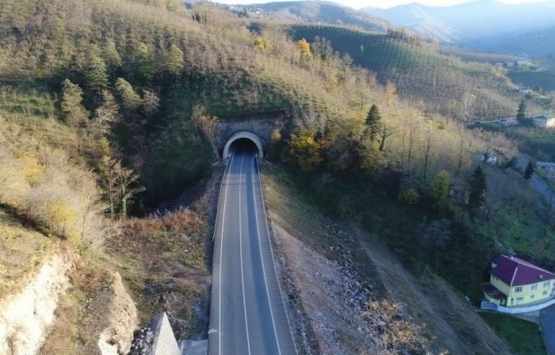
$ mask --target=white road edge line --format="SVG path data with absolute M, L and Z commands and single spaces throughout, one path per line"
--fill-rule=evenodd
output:
M 266 271 L 264 263 L 264 257 L 262 248 L 261 244 L 261 240 L 259 224 L 258 219 L 258 209 L 256 200 L 257 200 L 256 196 L 254 178 L 255 178 L 253 175 L 252 183 L 253 201 L 254 199 L 255 217 L 256 227 L 258 235 L 258 242 L 262 265 L 264 280 L 266 288 L 266 293 L 268 301 L 268 305 L 270 309 L 272 324 L 274 329 L 274 333 L 278 350 L 278 354 L 282 355 L 281 354 L 281 349 L 277 332 L 274 316 L 273 309 L 270 297 L 269 289 L 267 280 L 266 275 Z M 256 170 L 254 174 L 256 176 Z M 256 163 L 256 157 L 255 160 Z M 271 243 L 271 241 L 268 242 Z
M 264 208 L 263 208 L 265 220 L 266 227 L 268 235 L 273 265 L 282 301 L 282 306 L 284 309 L 284 313 L 285 313 L 288 325 L 293 342 L 295 349 L 295 354 L 298 354 L 298 350 L 293 333 L 290 320 L 285 305 L 285 301 L 283 298 L 283 292 L 282 292 L 275 263 L 273 248 L 269 230 L 268 221 L 265 205 L 264 196 L 261 180 L 260 168 L 259 167 L 258 160 L 256 160 L 260 190 Z
M 243 255 L 242 242 L 243 238 L 242 233 L 242 211 L 241 204 L 242 206 L 241 200 L 242 196 L 241 195 L 241 187 L 242 183 L 241 182 L 243 171 L 243 167 L 245 154 L 243 152 L 239 177 L 239 223 L 240 253 L 241 273 L 242 285 L 243 297 L 244 311 L 246 332 L 248 349 L 248 354 L 251 354 L 250 342 L 248 322 L 246 302 L 245 291 L 244 273 L 243 260 Z
M 219 281 L 218 285 L 219 289 L 218 302 L 219 302 L 218 311 L 218 323 L 219 321 L 218 330 L 218 354 L 223 354 L 222 351 L 222 293 L 222 266 L 223 244 L 225 221 L 225 215 L 228 191 L 229 189 L 229 180 L 230 172 L 233 161 L 234 155 L 232 155 L 229 165 L 226 169 L 227 173 L 227 179 L 225 187 L 226 189 L 224 196 L 224 200 L 222 220 L 221 234 L 220 243 L 220 253 L 219 276 Z M 218 215 L 216 218 L 216 225 L 218 221 Z M 223 185 L 224 178 L 222 178 L 222 187 Z M 217 214 L 218 214 L 220 207 L 219 205 Z

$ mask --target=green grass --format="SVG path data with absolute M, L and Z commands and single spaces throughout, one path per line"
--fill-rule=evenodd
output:
M 482 318 L 489 324 L 500 337 L 506 340 L 517 354 L 528 355 L 532 354 L 537 355 L 546 354 L 541 334 L 538 325 L 506 315 L 485 313 L 481 313 Z
M 539 161 L 551 161 L 555 160 L 555 130 L 550 130 L 533 127 L 526 127 L 513 127 L 506 129 L 506 134 L 509 138 L 513 138 L 521 142 L 520 150 L 525 153 L 530 155 L 535 159 Z
M 480 62 L 493 64 L 496 63 L 508 61 L 515 61 L 520 58 L 516 56 L 496 53 L 490 53 L 475 51 L 470 50 L 456 47 L 442 47 L 439 52 L 446 55 L 452 55 L 460 58 L 465 61 L 474 62 Z

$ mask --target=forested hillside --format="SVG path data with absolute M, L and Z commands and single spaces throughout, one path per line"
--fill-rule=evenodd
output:
M 354 63 L 375 72 L 379 81 L 384 84 L 388 81 L 395 85 L 400 96 L 413 102 L 422 110 L 435 112 L 464 121 L 497 118 L 512 115 L 514 110 L 515 87 L 502 73 L 492 66 L 478 63 L 465 63 L 453 57 L 447 57 L 438 53 L 439 46 L 432 44 L 428 44 L 402 30 L 391 30 L 389 35 L 374 34 L 332 26 L 312 26 L 296 25 L 291 27 L 291 34 L 296 39 L 304 38 L 311 42 L 318 38 L 327 40 L 333 49 L 343 54 L 348 54 Z
M 332 24 L 340 24 L 346 26 L 352 26 L 380 33 L 384 33 L 391 24 L 381 18 L 340 5 L 336 3 L 324 1 L 283 1 L 281 2 L 273 2 L 262 4 L 249 5 L 245 7 L 250 11 L 250 15 L 255 18 L 258 17 L 256 11 L 262 12 L 263 16 L 267 16 L 273 19 L 289 20 L 293 20 L 297 22 L 310 22 L 317 23 L 322 22 Z
M 516 144 L 503 136 L 478 129 L 468 130 L 462 123 L 469 120 L 510 115 L 516 107 L 507 78 L 489 66 L 463 63 L 428 51 L 427 45 L 396 32 L 381 36 L 332 27 L 292 26 L 295 42 L 281 26 L 250 21 L 205 3 L 186 10 L 175 1 L 75 0 L 16 0 L 1 3 L 0 25 L 0 163 L 11 168 L 0 170 L 0 207 L 51 237 L 66 241 L 83 254 L 93 253 L 106 239 L 110 255 L 139 300 L 143 300 L 142 318 L 158 308 L 151 296 L 173 282 L 186 300 L 203 298 L 202 280 L 206 274 L 204 239 L 209 230 L 208 208 L 201 203 L 161 218 L 143 217 L 162 204 L 202 185 L 214 171 L 211 166 L 217 159 L 211 148 L 210 131 L 218 119 L 278 109 L 287 111 L 289 120 L 274 134 L 266 155 L 279 167 L 277 180 L 297 190 L 299 195 L 328 216 L 359 224 L 389 246 L 416 273 L 439 274 L 477 301 L 482 273 L 492 255 L 512 250 L 545 266 L 554 264 L 552 214 L 518 174 L 510 169 L 509 158 L 517 154 Z M 187 319 L 182 333 L 191 337 L 204 331 L 190 304 L 178 313 Z M 483 153 L 498 155 L 499 165 L 489 166 L 483 164 Z M 462 335 L 475 342 L 480 336 L 470 331 Z

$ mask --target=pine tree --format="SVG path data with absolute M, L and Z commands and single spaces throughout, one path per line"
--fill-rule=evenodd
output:
M 143 43 L 139 43 L 137 46 L 129 45 L 126 50 L 125 71 L 132 74 L 135 80 L 141 81 L 141 83 L 146 84 L 150 82 L 154 78 L 155 72 L 155 66 L 149 49 L 147 45 Z
M 121 67 L 122 63 L 122 60 L 114 42 L 112 41 L 107 41 L 104 47 L 103 53 L 103 57 L 107 67 L 108 72 L 112 75 L 116 72 L 117 69 Z
M 484 205 L 485 204 L 486 188 L 487 188 L 486 181 L 486 177 L 484 172 L 481 166 L 478 166 L 475 170 L 471 178 L 470 185 L 470 189 L 469 198 L 468 202 L 469 212 L 472 217 L 476 216 Z
M 97 91 L 105 90 L 108 85 L 108 78 L 106 70 L 106 65 L 103 59 L 96 55 L 91 55 L 87 66 L 85 71 L 85 75 L 86 85 L 91 89 Z
M 136 93 L 131 84 L 122 78 L 118 78 L 116 82 L 116 89 L 121 99 L 121 101 L 125 110 L 130 111 L 136 110 L 141 104 L 141 97 Z
M 438 201 L 444 201 L 447 197 L 449 192 L 449 188 L 451 179 L 449 174 L 446 170 L 441 170 L 438 174 L 430 183 L 431 195 Z
M 169 51 L 166 56 L 165 61 L 165 69 L 171 76 L 176 78 L 180 76 L 184 67 L 184 60 L 183 53 L 180 48 L 173 44 L 172 44 Z
M 369 110 L 365 123 L 366 125 L 366 133 L 371 141 L 375 141 L 377 137 L 380 132 L 382 124 L 381 120 L 381 116 L 378 108 L 374 103 Z
M 88 113 L 81 103 L 83 92 L 81 88 L 76 84 L 72 83 L 69 79 L 65 79 L 63 83 L 62 92 L 61 107 L 65 122 L 69 125 L 76 128 L 86 126 L 88 119 Z
M 534 172 L 534 167 L 532 161 L 529 161 L 529 162 L 526 168 L 523 176 L 525 180 L 528 180 L 533 176 Z
M 517 120 L 521 121 L 525 119 L 526 117 L 526 104 L 524 100 L 522 100 L 519 105 L 518 110 L 517 117 L 516 115 Z

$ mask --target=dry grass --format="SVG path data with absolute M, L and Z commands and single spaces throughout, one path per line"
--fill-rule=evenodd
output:
M 72 285 L 65 296 L 61 298 L 55 313 L 56 321 L 49 330 L 44 344 L 40 351 L 40 355 L 69 354 L 95 354 L 99 352 L 97 343 L 100 332 L 109 324 L 109 318 L 108 308 L 113 297 L 110 286 L 112 278 L 111 273 L 106 269 L 106 265 L 96 259 L 87 258 L 78 260 L 76 267 L 69 275 Z
M 139 219 L 135 218 L 122 222 L 122 234 L 110 240 L 107 244 L 107 254 L 113 258 L 128 290 L 137 304 L 140 322 L 144 322 L 160 311 L 167 312 L 178 339 L 188 339 L 205 336 L 208 322 L 207 313 L 210 271 L 208 270 L 207 239 L 211 237 L 209 225 L 217 199 L 219 174 L 214 174 L 207 184 L 207 189 L 199 197 L 183 196 L 189 203 L 189 208 L 183 207 L 159 217 L 153 216 Z
M 63 238 L 81 250 L 100 249 L 106 234 L 107 221 L 102 218 L 103 207 L 100 202 L 100 194 L 95 181 L 95 176 L 84 167 L 73 162 L 64 150 L 53 148 L 39 137 L 24 131 L 16 124 L 0 117 L 0 143 L 4 147 L 0 153 L 0 164 L 4 167 L 0 171 L 0 202 L 9 206 L 33 222 L 47 233 Z
M 14 294 L 27 278 L 37 267 L 41 265 L 42 260 L 48 255 L 49 249 L 53 244 L 52 240 L 22 224 L 21 221 L 9 213 L 4 208 L 0 207 L 0 298 L 10 294 Z

